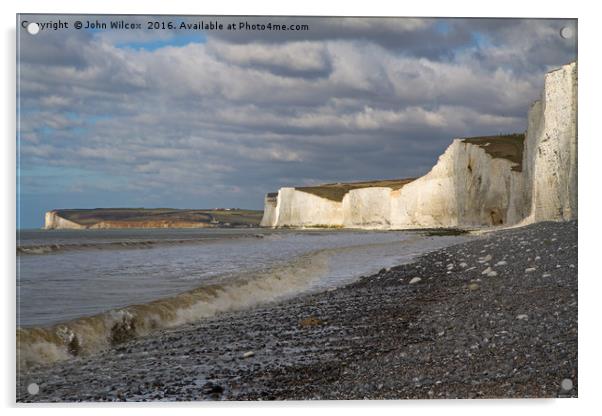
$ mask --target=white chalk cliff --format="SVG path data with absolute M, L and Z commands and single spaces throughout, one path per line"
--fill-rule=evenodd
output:
M 261 225 L 267 227 L 334 227 L 380 229 L 428 228 L 435 227 L 469 227 L 511 225 L 550 220 L 567 220 L 577 218 L 577 63 L 573 62 L 545 75 L 545 86 L 541 99 L 533 104 L 528 116 L 528 129 L 525 135 L 514 135 L 456 139 L 439 158 L 438 162 L 426 175 L 398 186 L 382 186 L 382 181 L 361 184 L 335 184 L 306 188 L 283 188 L 266 196 L 264 214 Z M 349 190 L 333 194 L 327 191 L 347 185 Z
M 547 74 L 543 93 L 540 101 L 535 102 L 530 111 L 525 151 L 526 171 L 526 194 L 530 206 L 528 222 L 535 222 L 545 220 L 568 220 L 577 218 L 577 64 L 573 63 Z
M 60 216 L 56 210 L 52 210 L 45 213 L 45 222 L 44 229 L 84 229 L 85 227 L 75 222 L 69 220 Z

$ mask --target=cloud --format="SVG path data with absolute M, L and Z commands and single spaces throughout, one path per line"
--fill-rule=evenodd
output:
M 270 45 L 262 44 L 240 45 L 218 41 L 209 43 L 209 52 L 216 56 L 216 58 L 229 64 L 249 68 L 264 69 L 278 76 L 291 77 L 297 76 L 302 77 L 325 77 L 329 75 L 332 66 L 329 53 L 324 44 L 320 42 L 291 42 L 286 44 Z

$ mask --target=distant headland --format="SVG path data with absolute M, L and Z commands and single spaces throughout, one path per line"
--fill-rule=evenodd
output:
M 155 209 L 133 208 L 97 208 L 95 209 L 62 209 L 49 211 L 45 215 L 45 229 L 99 229 L 122 228 L 211 228 L 254 227 L 258 226 L 262 216 L 262 211 L 258 211 L 233 208 L 220 208 L 204 210 L 160 208 Z

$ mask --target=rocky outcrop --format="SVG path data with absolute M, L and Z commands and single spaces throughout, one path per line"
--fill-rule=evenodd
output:
M 295 188 L 281 188 L 279 192 L 267 195 L 262 226 L 333 227 L 388 229 L 444 227 L 473 227 L 510 225 L 549 220 L 569 220 L 577 217 L 577 77 L 576 62 L 546 74 L 543 98 L 534 104 L 529 114 L 527 134 L 455 139 L 428 174 L 420 178 L 399 183 L 390 181 L 337 184 L 337 194 L 333 195 L 333 184 L 313 187 Z

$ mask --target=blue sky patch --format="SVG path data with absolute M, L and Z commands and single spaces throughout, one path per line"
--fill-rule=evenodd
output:
M 128 42 L 115 44 L 115 46 L 119 48 L 140 50 L 153 51 L 166 47 L 181 47 L 186 46 L 192 43 L 205 43 L 206 39 L 205 35 L 201 33 L 196 33 L 194 34 L 187 34 L 177 35 L 171 38 L 165 39 L 154 39 L 146 41 Z

